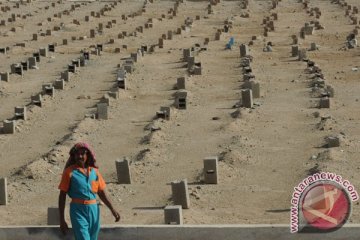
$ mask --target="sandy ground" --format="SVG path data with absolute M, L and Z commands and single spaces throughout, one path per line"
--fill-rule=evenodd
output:
M 124 0 L 99 18 L 83 19 L 93 11 L 97 12 L 113 2 L 94 2 L 82 4 L 68 15 L 54 19 L 54 14 L 71 9 L 72 2 L 64 1 L 52 8 L 50 1 L 36 1 L 13 9 L 14 3 L 3 2 L 0 6 L 10 6 L 11 11 L 1 12 L 0 19 L 8 19 L 12 13 L 31 16 L 0 27 L 1 47 L 11 47 L 7 54 L 0 54 L 0 71 L 10 71 L 10 65 L 28 58 L 40 48 L 56 42 L 56 51 L 41 59 L 38 70 L 25 71 L 24 78 L 11 73 L 9 82 L 0 81 L 0 120 L 13 118 L 14 107 L 28 105 L 32 95 L 40 92 L 43 83 L 54 82 L 66 68 L 70 61 L 80 55 L 80 51 L 98 43 L 104 43 L 104 50 L 101 56 L 91 55 L 91 60 L 75 74 L 62 90 L 56 90 L 54 98 L 45 97 L 43 107 L 29 106 L 28 121 L 18 120 L 15 134 L 0 134 L 0 176 L 8 179 L 9 205 L 0 206 L 0 225 L 47 224 L 47 207 L 56 207 L 60 177 L 70 149 L 75 142 L 86 141 L 94 148 L 101 171 L 108 184 L 106 190 L 122 216 L 121 224 L 163 224 L 163 206 L 172 205 L 170 181 L 188 179 L 191 207 L 183 212 L 185 224 L 280 223 L 289 223 L 290 201 L 293 189 L 308 174 L 308 170 L 318 165 L 321 170 L 334 172 L 350 180 L 356 189 L 360 187 L 360 178 L 356 173 L 360 167 L 358 160 L 360 142 L 359 111 L 359 71 L 351 70 L 359 65 L 359 48 L 342 51 L 346 37 L 355 27 L 345 14 L 345 9 L 329 0 L 311 0 L 309 8 L 319 7 L 322 12 L 320 23 L 325 28 L 299 41 L 300 48 L 309 48 L 312 41 L 319 45 L 319 51 L 309 51 L 307 56 L 321 67 L 327 82 L 336 90 L 329 109 L 319 109 L 315 106 L 319 100 L 311 95 L 310 74 L 306 73 L 306 64 L 291 56 L 292 35 L 299 35 L 300 28 L 313 19 L 298 0 L 282 0 L 276 9 L 271 9 L 271 0 L 251 0 L 248 9 L 241 9 L 239 1 L 222 1 L 213 8 L 213 15 L 207 12 L 208 1 L 183 1 L 175 18 L 171 18 L 168 12 L 175 2 L 157 0 L 146 5 L 146 13 L 123 21 L 121 17 L 141 10 L 144 1 Z M 135 71 L 128 75 L 126 90 L 119 89 L 119 99 L 111 99 L 108 120 L 95 120 L 84 116 L 96 111 L 95 105 L 105 93 L 114 87 L 118 65 L 141 45 L 154 45 L 162 35 L 181 27 L 188 16 L 195 20 L 190 32 L 174 35 L 173 40 L 165 40 L 164 49 L 155 48 L 155 52 L 144 56 L 135 66 Z M 258 37 L 250 48 L 253 72 L 261 87 L 261 98 L 256 99 L 253 110 L 235 106 L 241 99 L 242 72 L 240 65 L 239 44 L 248 44 L 253 35 Z M 204 38 L 210 38 L 210 43 L 196 57 L 202 64 L 202 75 L 188 75 L 181 50 L 199 44 L 203 46 Z M 221 156 L 219 164 L 219 185 L 205 185 L 202 181 L 203 158 L 216 155 Z M 124 158 L 131 159 L 132 185 L 116 184 L 115 160 Z M 173 107 L 176 78 L 186 76 L 187 110 L 179 110 Z M 275 31 L 264 37 L 262 19 L 276 12 L 279 18 L 275 23 Z M 147 22 L 152 17 L 155 26 L 136 35 L 118 39 L 117 34 L 127 31 L 128 35 Z M 340 134 L 342 138 L 341 147 L 327 149 L 322 147 L 327 136 Z M 171 121 L 153 119 L 160 106 L 171 106 Z M 230 18 L 234 21 L 230 33 L 223 33 L 221 41 L 215 41 L 215 31 L 224 27 L 224 21 Z M 360 219 L 360 208 L 355 202 L 350 222 L 358 223 Z M 110 212 L 102 206 L 102 223 L 113 223 Z M 320 117 L 313 116 L 316 111 L 321 116 L 331 115 L 323 130 L 319 129 Z M 104 24 L 104 30 L 90 39 L 90 29 L 97 29 L 99 22 Z M 52 32 L 52 36 L 40 36 L 43 31 L 62 25 L 62 30 Z M 264 44 L 270 40 L 273 44 L 273 52 L 263 52 Z M 233 50 L 224 50 L 231 36 L 235 38 Z M 152 133 L 147 129 L 150 124 L 160 127 L 160 131 Z M 33 33 L 39 33 L 38 41 L 32 41 Z M 111 28 L 105 28 L 106 23 L 116 20 Z M 360 7 L 360 2 L 347 0 L 354 6 Z M 77 38 L 87 36 L 84 40 L 71 40 L 72 35 Z M 69 45 L 62 45 L 62 39 L 68 39 Z M 17 43 L 26 43 L 25 47 L 13 46 Z M 250 14 L 249 18 L 240 17 L 245 12 Z M 115 53 L 114 48 L 121 48 L 120 53 Z M 115 39 L 114 44 L 108 44 L 110 39 Z M 74 18 L 79 21 L 79 25 L 73 23 Z M 15 26 L 16 32 L 9 31 Z

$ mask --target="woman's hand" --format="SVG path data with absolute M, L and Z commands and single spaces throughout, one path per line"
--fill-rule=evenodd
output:
M 113 207 L 111 202 L 108 198 L 104 190 L 98 192 L 98 195 L 100 198 L 109 209 L 114 217 L 115 218 L 115 222 L 118 222 L 120 219 L 120 215 Z
M 111 210 L 111 211 L 115 219 L 115 222 L 119 222 L 121 217 L 119 213 L 114 209 Z
M 61 232 L 65 235 L 69 229 L 64 217 L 64 213 L 66 198 L 66 192 L 65 192 L 61 190 L 59 196 L 59 200 L 58 205 L 59 203 L 59 212 L 60 228 Z
M 69 229 L 67 224 L 65 220 L 62 220 L 60 223 L 60 229 L 61 231 L 64 235 L 68 232 L 68 228 Z

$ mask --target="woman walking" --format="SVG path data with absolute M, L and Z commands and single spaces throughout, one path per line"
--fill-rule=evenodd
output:
M 61 231 L 66 234 L 68 226 L 65 220 L 64 213 L 66 198 L 67 194 L 72 200 L 70 206 L 70 217 L 74 234 L 76 240 L 97 240 L 100 229 L 100 214 L 99 207 L 96 200 L 96 193 L 99 197 L 110 210 L 115 218 L 115 222 L 120 221 L 120 215 L 113 207 L 111 202 L 105 192 L 105 182 L 96 165 L 95 155 L 88 144 L 80 142 L 74 145 L 70 151 L 70 156 L 66 164 L 59 187 L 60 191 L 59 198 L 60 226 Z

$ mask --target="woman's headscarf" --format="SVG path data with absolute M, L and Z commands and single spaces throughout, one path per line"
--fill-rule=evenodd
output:
M 88 158 L 86 163 L 88 167 L 89 166 L 93 167 L 98 168 L 96 164 L 96 159 L 95 154 L 91 148 L 90 145 L 84 142 L 78 142 L 80 143 L 76 143 L 71 149 L 69 153 L 70 155 L 68 160 L 65 165 L 65 169 L 70 166 L 76 164 L 76 157 L 75 157 L 78 150 L 82 149 L 86 149 L 87 151 L 87 156 Z

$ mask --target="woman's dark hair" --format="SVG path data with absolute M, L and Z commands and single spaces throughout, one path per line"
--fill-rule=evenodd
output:
M 96 164 L 96 160 L 94 154 L 90 148 L 90 147 L 88 144 L 84 143 L 77 143 L 71 148 L 70 153 L 69 151 L 70 156 L 68 160 L 65 165 L 65 169 L 70 166 L 76 164 L 76 154 L 79 150 L 84 149 L 88 152 L 86 152 L 87 156 L 87 161 L 85 166 L 88 167 L 93 167 L 98 168 Z

